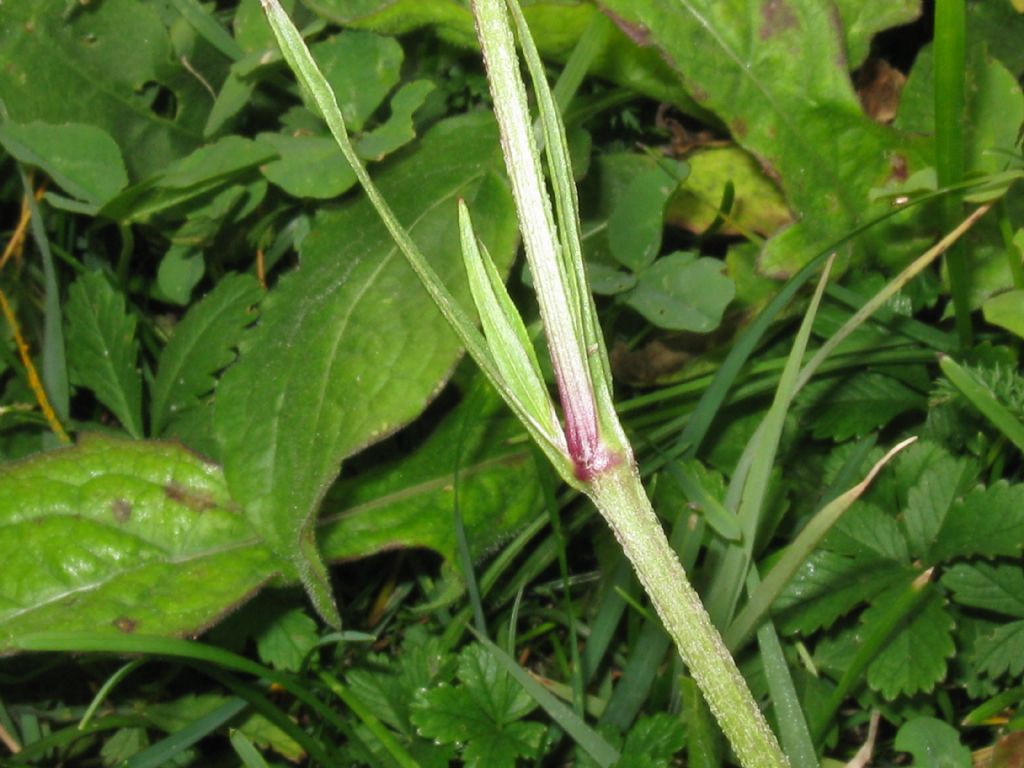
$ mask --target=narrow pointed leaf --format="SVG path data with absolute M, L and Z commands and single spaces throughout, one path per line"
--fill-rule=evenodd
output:
M 510 3 L 509 7 L 523 51 L 523 57 L 528 69 L 536 98 L 545 141 L 544 145 L 554 194 L 561 247 L 561 267 L 578 312 L 584 346 L 583 352 L 590 362 L 592 383 L 603 408 L 612 409 L 610 366 L 604 341 L 585 271 L 581 242 L 578 199 L 564 124 L 560 117 L 558 107 L 546 77 L 543 63 L 518 3 Z M 614 424 L 604 423 L 606 429 Z
M 814 319 L 828 280 L 834 259 L 830 259 L 826 264 L 796 336 L 778 385 L 772 405 L 744 450 L 744 459 L 749 461 L 749 470 L 744 480 L 739 472 L 734 476 L 733 483 L 743 482 L 737 514 L 744 533 L 744 541 L 729 547 L 721 562 L 707 597 L 709 611 L 716 621 L 724 625 L 732 619 L 746 576 L 753 550 L 754 542 L 762 517 L 771 473 L 786 417 L 793 399 L 799 390 L 798 373 L 809 341 Z
M 560 450 L 563 463 L 567 454 L 560 426 L 537 360 L 534 348 L 519 314 L 486 248 L 479 249 L 468 211 L 464 204 L 460 204 L 460 227 L 463 256 L 471 290 L 480 316 L 488 345 L 509 397 L 518 401 L 534 432 L 541 436 L 550 449 Z
M 557 229 L 541 167 L 538 148 L 533 134 L 525 88 L 519 73 L 516 51 L 503 0 L 477 0 L 475 4 L 479 40 L 483 51 L 496 117 L 501 129 L 503 150 L 516 202 L 520 225 L 547 338 L 566 426 L 566 438 L 580 477 L 588 476 L 596 466 L 607 466 L 611 461 L 606 447 L 600 441 L 596 402 L 578 290 L 567 265 L 568 253 L 565 228 Z M 562 183 L 553 177 L 556 188 Z

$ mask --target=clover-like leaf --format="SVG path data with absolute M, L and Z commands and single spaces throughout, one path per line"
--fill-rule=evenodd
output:
M 326 199 L 337 197 L 356 184 L 355 173 L 339 151 L 333 139 L 325 136 L 288 135 L 280 133 L 261 133 L 259 140 L 274 147 L 280 154 L 279 158 L 261 166 L 261 172 L 271 182 L 293 196 Z
M 615 259 L 634 272 L 640 272 L 650 266 L 657 256 L 661 246 L 664 223 L 664 208 L 669 198 L 679 185 L 680 179 L 685 175 L 682 167 L 673 162 L 668 169 L 659 164 L 643 170 L 629 183 L 608 220 L 607 238 L 610 250 Z
M 434 83 L 428 80 L 418 80 L 407 83 L 399 88 L 391 100 L 391 114 L 385 122 L 364 134 L 356 144 L 356 150 L 363 159 L 378 161 L 411 141 L 415 138 L 414 114 L 426 101 L 435 88 Z
M 660 258 L 637 275 L 637 285 L 624 295 L 624 301 L 654 325 L 671 330 L 701 332 L 713 331 L 720 324 L 725 308 L 735 296 L 735 286 L 732 280 L 723 274 L 724 264 L 713 258 L 698 258 L 695 254 L 679 252 Z
M 256 637 L 257 649 L 261 660 L 274 668 L 297 672 L 306 656 L 316 645 L 319 638 L 316 622 L 301 608 L 293 608 L 282 613 Z

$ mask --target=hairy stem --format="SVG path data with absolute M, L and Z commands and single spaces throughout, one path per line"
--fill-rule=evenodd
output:
M 726 647 L 668 542 L 643 487 L 634 464 L 617 466 L 595 477 L 586 491 L 609 524 L 679 651 L 744 768 L 786 768 L 788 762 Z

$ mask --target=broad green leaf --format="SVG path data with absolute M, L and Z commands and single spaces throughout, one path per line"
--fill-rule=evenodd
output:
M 187 246 L 172 246 L 165 254 L 160 263 L 155 283 L 151 289 L 152 296 L 162 301 L 183 306 L 189 304 L 193 290 L 203 277 L 206 269 L 203 254 L 195 249 Z
M 245 184 L 233 184 L 210 194 L 206 198 L 189 203 L 187 207 L 185 220 L 171 235 L 172 244 L 203 250 L 215 244 L 216 238 L 226 230 L 229 237 L 233 234 L 233 225 L 240 222 L 261 204 L 267 193 L 268 183 L 262 179 L 256 178 Z
M 933 590 L 922 605 L 898 628 L 869 667 L 867 676 L 868 684 L 890 701 L 900 696 L 932 691 L 935 685 L 945 679 L 948 660 L 956 653 L 952 633 L 954 621 L 944 607 L 944 598 L 940 590 Z M 860 633 L 869 633 L 872 621 L 885 612 L 888 602 L 883 594 L 878 602 L 869 607 L 862 615 Z
M 877 558 L 902 563 L 908 562 L 909 556 L 906 538 L 898 522 L 891 513 L 870 502 L 858 502 L 844 515 L 828 534 L 824 545 L 831 551 L 869 560 Z
M 68 123 L 56 125 L 35 121 L 24 124 L 6 123 L 0 125 L 0 144 L 14 157 L 24 163 L 40 168 L 69 194 L 95 206 L 102 206 L 128 184 L 128 180 L 120 150 L 109 134 L 96 126 L 78 123 Z
M 145 728 L 137 727 L 120 728 L 108 739 L 104 743 L 100 751 L 101 758 L 104 766 L 114 766 L 123 765 L 125 761 L 149 746 L 150 742 Z
M 261 661 L 274 669 L 298 672 L 306 656 L 316 645 L 319 639 L 317 623 L 301 608 L 293 608 L 275 617 L 274 621 L 260 633 L 256 640 L 258 654 Z
M 428 80 L 417 80 L 405 84 L 395 93 L 390 102 L 391 114 L 385 122 L 362 136 L 356 143 L 356 149 L 360 157 L 368 160 L 379 161 L 415 138 L 415 129 L 412 117 L 435 88 L 435 84 Z
M 971 751 L 961 743 L 959 735 L 953 727 L 942 721 L 928 717 L 917 717 L 903 724 L 896 736 L 894 746 L 897 751 L 909 752 L 914 755 L 913 768 L 972 768 Z
M 230 135 L 203 146 L 141 182 L 125 190 L 103 207 L 101 215 L 116 220 L 128 222 L 145 222 L 157 215 L 217 190 L 232 180 L 237 180 L 257 166 L 274 158 L 277 153 L 273 147 L 238 136 Z
M 593 261 L 587 263 L 587 270 L 591 291 L 597 295 L 615 295 L 633 288 L 637 281 L 636 276 L 630 273 L 616 269 L 600 262 Z
M 1019 44 L 1024 34 L 1024 15 L 1014 5 L 1015 0 L 1009 2 L 973 2 L 967 4 L 967 31 L 970 40 L 984 41 L 992 55 L 1019 77 L 1024 72 L 1024 48 Z
M 141 375 L 137 367 L 139 345 L 136 335 L 137 318 L 126 310 L 124 295 L 113 287 L 101 271 L 88 272 L 75 281 L 69 290 L 65 313 L 68 362 L 73 382 L 92 390 L 96 396 L 117 418 L 128 433 L 137 438 L 143 436 L 141 407 L 142 389 Z
M 214 103 L 203 129 L 203 138 L 209 138 L 214 136 L 249 104 L 256 87 L 256 79 L 244 77 L 236 73 L 234 66 L 219 89 Z
M 348 559 L 397 547 L 427 547 L 456 563 L 456 537 L 452 510 L 457 491 L 459 509 L 474 558 L 489 552 L 536 513 L 542 497 L 534 462 L 519 424 L 506 410 L 495 393 L 482 398 L 478 394 L 451 412 L 411 456 L 380 463 L 350 478 L 344 477 L 330 490 L 324 504 L 319 538 L 325 559 Z
M 1024 619 L 1024 571 L 1020 566 L 1007 564 L 995 565 L 984 563 L 972 564 L 958 563 L 943 574 L 942 584 L 951 590 L 957 603 Z
M 718 328 L 726 306 L 734 299 L 735 287 L 732 281 L 723 274 L 724 264 L 714 258 L 697 258 L 694 254 L 679 252 L 662 257 L 637 275 L 637 285 L 623 296 L 623 300 L 655 326 L 672 330 L 706 333 Z
M 318 0 L 309 0 L 303 4 L 321 16 L 342 26 L 364 28 L 387 34 L 404 34 L 426 26 L 436 26 L 441 36 L 462 46 L 477 48 L 473 19 L 468 5 L 458 0 Z M 686 111 L 701 113 L 680 86 L 672 71 L 655 50 L 637 47 L 627 34 L 614 28 L 606 35 L 590 66 L 589 72 L 658 100 L 686 105 Z M 533 38 L 544 57 L 564 63 L 600 9 L 589 3 L 567 3 L 562 0 L 540 0 L 523 7 Z
M 686 741 L 687 731 L 681 718 L 677 715 L 661 713 L 640 717 L 628 733 L 621 751 L 624 758 L 616 765 L 626 768 L 633 766 L 637 768 L 655 768 L 672 765 L 671 761 L 683 747 Z
M 396 40 L 360 30 L 346 30 L 335 36 L 310 46 L 310 50 L 332 88 L 349 132 L 359 132 L 398 82 L 404 55 L 401 47 Z M 316 109 L 310 102 L 310 106 L 315 113 Z
M 681 81 L 701 106 L 719 115 L 739 145 L 756 156 L 770 176 L 778 179 L 799 222 L 769 241 L 762 256 L 762 269 L 769 274 L 789 274 L 803 264 L 825 242 L 835 239 L 866 218 L 868 190 L 883 183 L 892 172 L 891 162 L 906 162 L 909 158 L 896 133 L 863 115 L 845 64 L 846 43 L 833 14 L 823 12 L 819 0 L 790 0 L 784 3 L 746 0 L 724 3 L 717 0 L 602 0 L 601 6 L 614 13 L 615 22 L 643 44 L 656 46 L 677 71 Z
M 967 78 L 965 126 L 965 170 L 991 173 L 1006 169 L 1006 156 L 992 151 L 998 149 L 1014 152 L 1019 128 L 1024 116 L 1024 94 L 1012 73 L 1000 62 L 989 55 L 982 41 L 977 41 L 967 57 Z M 931 134 L 934 130 L 934 55 L 929 45 L 918 53 L 901 96 L 901 102 L 896 124 L 903 129 Z
M 274 150 L 253 140 L 231 135 L 206 145 L 198 149 L 167 168 L 156 177 L 155 186 L 162 189 L 185 190 L 203 186 L 213 181 L 219 181 L 264 162 L 275 155 Z
M 990 173 L 995 173 L 1006 169 L 1006 156 L 992 151 L 997 149 L 1015 154 L 1019 141 L 1019 129 L 1024 120 L 1024 93 L 1016 77 L 999 60 L 978 54 L 976 63 L 968 74 L 968 106 L 969 116 L 966 126 L 968 131 L 966 161 L 968 169 Z
M 679 192 L 672 197 L 665 214 L 667 221 L 698 233 L 707 229 L 717 217 L 727 182 L 732 183 L 734 191 L 734 202 L 718 232 L 727 235 L 745 235 L 752 233 L 768 236 L 792 221 L 792 216 L 776 184 L 767 177 L 750 154 L 736 147 L 703 149 L 687 156 L 690 172 Z
M 0 469 L 0 523 L 7 531 L 0 539 L 0 557 L 6 565 L 0 583 L 0 653 L 21 635 L 53 630 L 188 636 L 200 631 L 249 596 L 277 572 L 280 565 L 255 540 L 253 529 L 229 498 L 220 470 L 177 444 L 86 436 L 73 448 L 44 453 Z
M 217 425 L 229 486 L 251 521 L 278 555 L 290 560 L 311 583 L 318 578 L 311 524 L 326 487 L 337 477 L 342 460 L 387 435 L 416 416 L 435 395 L 459 355 L 459 345 L 365 198 L 337 210 L 319 215 L 301 247 L 302 267 L 282 279 L 263 303 L 261 323 L 243 344 L 239 362 L 225 375 L 218 390 Z M 494 172 L 500 159 L 495 129 L 488 116 L 478 114 L 443 122 L 430 131 L 416 150 L 378 176 L 380 191 L 460 300 L 468 301 L 459 252 L 456 201 L 461 197 L 475 209 L 481 236 L 500 268 L 506 269 L 513 255 L 514 219 L 507 191 Z M 319 610 L 331 613 L 320 593 Z
M 1019 556 L 1024 544 L 1024 484 L 1009 485 L 1005 480 L 1000 480 L 988 488 L 978 488 L 953 504 L 936 534 L 934 543 L 928 553 L 929 562 L 939 562 L 955 557 L 968 557 L 974 555 L 989 557 L 1000 556 Z
M 88 123 L 107 132 L 121 149 L 131 178 L 145 177 L 195 148 L 201 140 L 200 131 L 210 99 L 200 82 L 190 75 L 172 54 L 170 36 L 155 6 L 124 0 L 105 0 L 87 8 L 70 6 L 62 0 L 41 0 L 37 2 L 13 2 L 0 5 L 0 88 L 12 120 L 22 123 L 38 120 L 48 123 Z M 163 88 L 177 106 L 171 118 L 158 113 L 154 100 Z
M 983 303 L 982 308 L 986 322 L 1003 328 L 1013 333 L 1019 337 L 1024 338 L 1024 290 L 1018 289 L 998 294 L 988 299 Z
M 235 350 L 244 329 L 257 318 L 253 308 L 262 295 L 257 281 L 250 275 L 228 275 L 211 292 L 191 308 L 177 325 L 160 357 L 159 366 L 151 390 L 151 433 L 159 436 L 170 421 L 200 404 L 200 398 L 212 392 L 215 386 L 215 375 L 235 360 Z
M 417 698 L 412 718 L 420 733 L 443 744 L 465 744 L 461 757 L 466 765 L 475 768 L 514 768 L 518 757 L 535 757 L 546 727 L 538 722 L 521 722 L 537 705 L 515 680 L 501 668 L 488 650 L 479 645 L 471 645 L 460 654 L 458 676 L 461 684 L 455 687 L 441 685 L 425 692 Z
M 869 493 L 871 502 L 891 512 L 907 508 L 910 491 L 928 470 L 937 463 L 951 458 L 951 454 L 942 446 L 936 443 L 924 440 L 919 440 L 898 455 L 892 463 L 888 471 L 880 476 Z M 957 460 L 968 462 L 976 476 L 977 467 L 967 459 L 958 457 Z
M 273 147 L 279 152 L 280 158 L 261 166 L 261 173 L 271 182 L 292 196 L 325 199 L 337 197 L 356 184 L 356 176 L 331 137 L 322 136 L 298 136 L 264 133 L 259 135 L 260 141 Z
M 242 49 L 233 37 L 210 12 L 196 0 L 170 0 L 173 7 L 194 30 L 196 34 L 223 56 L 232 60 L 240 59 L 244 53 Z
M 847 56 L 847 67 L 851 70 L 857 69 L 868 55 L 872 39 L 878 32 L 914 21 L 921 13 L 921 0 L 837 0 L 836 4 L 841 17 L 846 40 Z
M 276 42 L 259 0 L 238 0 L 232 24 L 235 39 L 247 53 L 262 52 L 275 48 Z M 295 0 L 283 0 L 282 7 L 291 15 L 295 5 Z
M 658 164 L 642 171 L 629 183 L 608 220 L 607 239 L 612 256 L 621 264 L 638 273 L 649 267 L 658 255 L 661 246 L 664 223 L 664 209 L 667 201 L 678 188 L 682 174 L 677 164 L 673 163 L 671 170 Z

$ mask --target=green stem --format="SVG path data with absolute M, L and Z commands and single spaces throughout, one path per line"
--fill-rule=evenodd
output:
M 788 763 L 738 669 L 669 544 L 647 496 L 635 467 L 631 464 L 618 466 L 595 477 L 587 492 L 611 527 L 667 629 L 741 763 L 745 768 L 785 768 Z
M 934 27 L 934 57 L 935 65 L 934 84 L 936 163 L 939 187 L 955 185 L 963 179 L 965 165 L 964 123 L 965 119 L 966 21 L 965 0 L 936 0 Z M 970 314 L 970 277 L 965 249 L 960 245 L 951 249 L 946 257 L 958 335 L 963 348 L 970 348 L 972 333 Z M 948 230 L 960 216 L 961 200 L 960 195 L 952 195 L 943 202 L 944 228 Z

